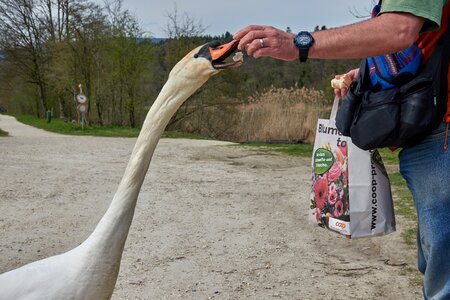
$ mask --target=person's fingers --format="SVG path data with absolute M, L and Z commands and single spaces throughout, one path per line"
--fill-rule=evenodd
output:
M 335 96 L 339 98 L 340 99 L 342 99 L 341 90 L 339 89 L 334 89 Z
M 238 31 L 233 37 L 233 39 L 238 40 L 242 39 L 248 32 L 255 30 L 263 30 L 264 28 L 263 26 L 257 25 L 250 25 Z
M 359 72 L 359 68 L 355 69 L 354 69 L 350 71 L 347 73 L 351 80 L 353 81 L 357 76 Z
M 254 26 L 257 26 L 255 25 L 249 25 L 251 26 L 247 26 L 243 28 L 237 32 L 233 35 L 233 39 L 238 40 L 239 40 L 250 31 L 251 31 Z
M 292 41 L 293 39 L 292 35 L 281 30 L 270 26 L 249 26 L 236 34 L 237 37 L 241 37 L 238 45 L 239 50 L 245 50 L 247 54 L 256 58 L 263 56 L 268 56 L 279 59 L 286 60 L 293 60 L 298 58 L 298 48 L 294 46 Z M 245 34 L 242 38 L 240 34 L 245 32 Z M 251 28 L 253 30 L 246 31 Z M 265 49 L 261 52 L 259 51 Z
M 265 48 L 260 48 L 255 50 L 252 55 L 253 55 L 254 58 L 257 58 L 267 56 L 274 56 L 274 50 L 268 47 L 263 47 Z
M 338 98 L 342 100 L 344 98 L 348 91 L 348 88 L 344 88 L 340 89 L 334 89 L 334 93 Z
M 257 39 L 259 44 L 259 39 L 262 39 L 266 37 L 266 35 L 263 30 L 253 30 L 249 32 L 244 36 L 243 36 L 238 45 L 238 49 L 241 50 L 249 47 L 246 45 L 252 44 Z
M 262 38 L 260 39 L 256 39 L 252 40 L 246 47 L 245 50 L 247 54 L 253 56 L 253 55 L 256 51 L 261 49 L 265 49 L 269 48 L 268 41 L 266 38 Z M 263 41 L 262 45 L 261 45 L 261 40 Z

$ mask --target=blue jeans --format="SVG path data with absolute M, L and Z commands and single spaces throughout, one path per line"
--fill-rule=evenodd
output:
M 424 275 L 424 284 L 423 291 L 425 299 L 450 299 L 450 150 L 444 151 L 443 147 L 445 134 L 445 125 L 441 124 L 434 132 L 418 145 L 404 149 L 399 153 L 400 163 L 400 171 L 412 193 L 418 216 L 418 232 L 417 236 L 418 248 L 418 268 Z

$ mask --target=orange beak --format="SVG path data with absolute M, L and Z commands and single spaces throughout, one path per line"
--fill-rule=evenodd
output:
M 211 47 L 209 48 L 213 62 L 219 62 L 225 59 L 231 55 L 237 48 L 239 41 L 236 40 L 232 40 L 231 42 L 217 46 L 218 47 Z
M 207 59 L 211 62 L 212 66 L 216 69 L 224 69 L 228 68 L 241 66 L 243 62 L 242 60 L 226 62 L 225 60 L 236 50 L 239 42 L 235 40 L 225 44 L 221 44 L 217 41 L 213 41 L 203 46 L 194 57 L 202 57 Z

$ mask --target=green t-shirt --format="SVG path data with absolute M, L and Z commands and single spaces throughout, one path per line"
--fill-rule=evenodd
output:
M 448 0 L 383 0 L 382 2 L 381 13 L 390 12 L 406 12 L 426 19 L 425 23 L 422 29 L 422 32 L 426 31 L 430 31 L 438 29 L 441 23 L 442 12 L 443 8 L 447 1 Z

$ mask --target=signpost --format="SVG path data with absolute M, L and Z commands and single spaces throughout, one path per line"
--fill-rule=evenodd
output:
M 84 130 L 84 125 L 85 113 L 86 113 L 88 109 L 87 100 L 88 100 L 86 95 L 84 94 L 83 93 L 82 88 L 82 84 L 79 84 L 80 93 L 76 96 L 77 104 L 77 111 L 81 114 L 82 122 L 82 130 Z

